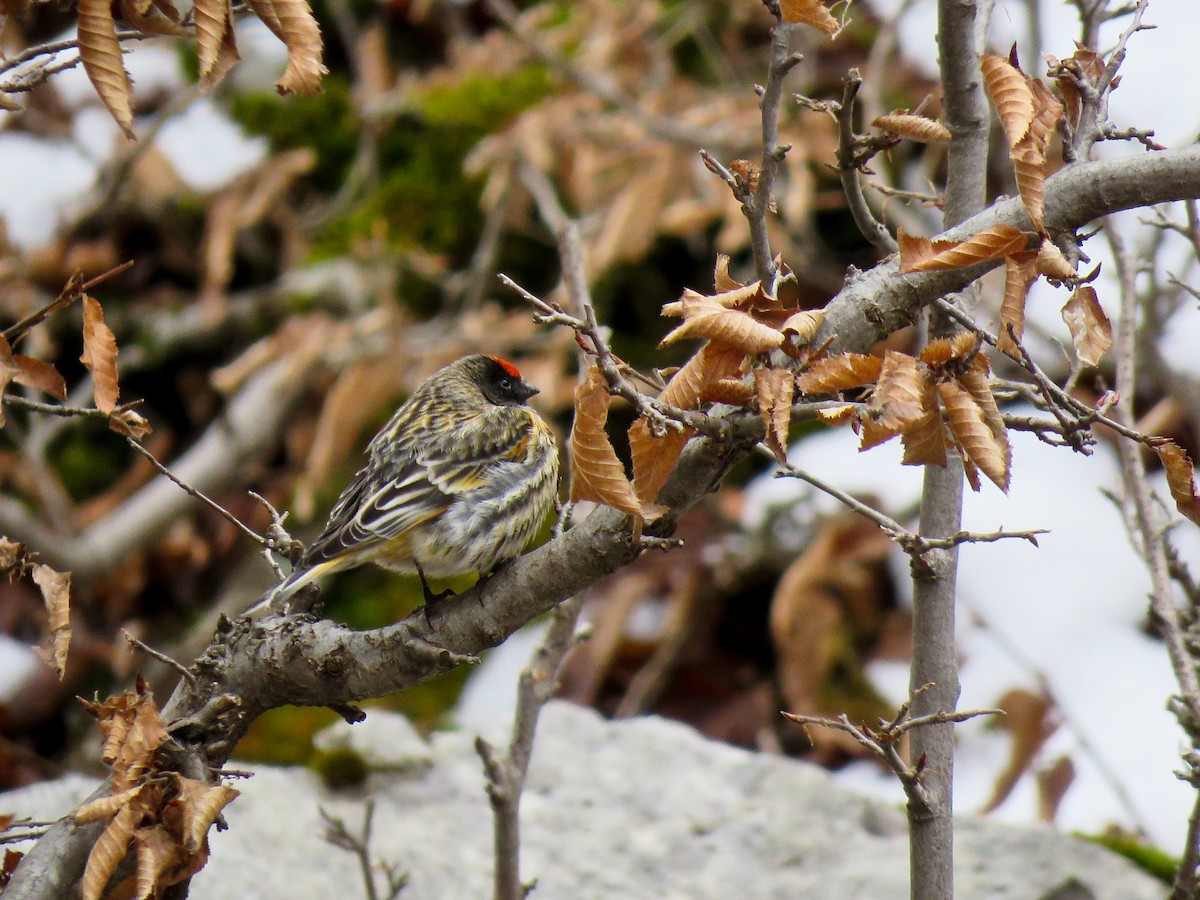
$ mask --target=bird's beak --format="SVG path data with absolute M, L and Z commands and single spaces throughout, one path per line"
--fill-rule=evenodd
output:
M 519 383 L 519 391 L 522 400 L 526 400 L 540 393 L 540 390 L 523 379 Z

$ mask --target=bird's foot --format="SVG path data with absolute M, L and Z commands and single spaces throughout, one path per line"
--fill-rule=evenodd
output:
M 435 593 L 430 587 L 424 572 L 420 565 L 416 563 L 416 569 L 420 579 L 425 604 L 424 608 L 427 626 L 433 627 L 430 617 L 431 608 L 437 603 L 456 596 L 456 592 L 449 588 Z

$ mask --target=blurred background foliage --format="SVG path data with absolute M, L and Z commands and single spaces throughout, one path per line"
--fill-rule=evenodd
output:
M 155 430 L 146 445 L 169 463 L 221 428 L 225 413 L 277 366 L 289 372 L 274 395 L 288 413 L 219 477 L 213 497 L 257 530 L 270 522 L 247 488 L 286 510 L 295 535 L 310 538 L 358 463 L 362 446 L 399 400 L 436 367 L 476 349 L 511 356 L 543 391 L 539 401 L 565 440 L 576 371 L 572 336 L 532 325 L 528 307 L 495 279 L 500 271 L 543 297 L 559 292 L 557 252 L 527 188 L 529 172 L 545 175 L 580 222 L 597 309 L 622 357 L 643 367 L 678 365 L 692 348 L 655 349 L 665 330 L 658 309 L 687 288 L 711 292 L 715 256 L 729 254 L 735 276 L 750 271 L 745 219 L 729 192 L 698 160 L 701 145 L 727 161 L 756 157 L 761 129 L 752 86 L 765 69 L 769 15 L 756 4 L 692 0 L 541 2 L 315 0 L 330 72 L 318 97 L 278 97 L 270 86 L 283 62 L 256 21 L 240 20 L 243 65 L 209 98 L 199 98 L 190 43 L 136 45 L 129 62 L 165 51 L 167 75 L 135 76 L 138 144 L 125 144 L 97 115 L 95 103 L 52 78 L 4 121 L 5 132 L 54 141 L 69 133 L 95 147 L 96 177 L 44 237 L 0 244 L 0 310 L 12 321 L 45 303 L 76 270 L 92 276 L 130 259 L 134 267 L 96 290 L 120 344 L 124 399 L 138 398 Z M 759 468 L 749 463 L 683 523 L 684 551 L 647 556 L 592 592 L 595 638 L 573 658 L 563 693 L 609 713 L 661 712 L 745 746 L 775 748 L 837 766 L 862 752 L 849 741 L 786 729 L 777 709 L 869 717 L 885 709 L 862 673 L 867 660 L 906 657 L 907 617 L 897 606 L 880 541 L 844 520 L 806 526 L 803 543 L 820 546 L 820 573 L 794 572 L 796 546 L 781 546 L 774 523 L 755 534 L 739 527 L 739 484 Z M 73 585 L 74 645 L 66 681 L 35 668 L 0 704 L 0 789 L 97 761 L 73 694 L 109 693 L 141 669 L 165 698 L 173 673 L 128 651 L 120 627 L 186 662 L 202 649 L 219 611 L 235 615 L 272 582 L 257 549 L 216 513 L 191 502 L 184 513 Z M 41 419 L 11 410 L 0 460 L 3 492 L 26 507 L 52 538 L 105 527 L 155 475 L 118 437 L 86 422 Z M 833 163 L 836 134 L 832 118 L 788 102 L 780 131 L 792 147 L 778 191 L 772 241 L 796 274 L 799 304 L 819 308 L 839 287 L 848 266 L 875 262 L 846 211 Z M 391 623 L 420 604 L 416 581 L 360 569 L 325 587 L 327 614 L 360 628 Z M 831 45 L 803 33 L 792 91 L 818 98 L 839 97 L 845 69 L 867 62 L 879 25 L 859 6 L 853 24 Z M 258 760 L 305 762 L 311 757 L 310 735 L 335 715 L 323 710 L 281 709 L 260 720 L 238 755 Z M 201 106 L 234 135 L 231 150 L 211 150 L 212 179 L 187 178 L 172 143 L 154 141 Z M 39 327 L 22 351 L 54 361 L 73 384 L 81 382 L 78 310 L 69 310 Z M 429 729 L 441 726 L 470 672 L 463 670 L 383 702 Z M 37 595 L 20 581 L 1 585 L 0 630 L 18 642 L 35 643 L 45 622 Z M 897 58 L 868 112 L 916 105 L 931 95 L 932 84 Z M 929 177 L 941 165 L 937 151 L 902 149 L 875 162 L 886 180 Z M 62 11 L 38 5 L 27 19 L 5 25 L 9 45 L 49 39 L 70 23 Z M 772 607 L 812 623 L 803 656 L 778 651 L 768 625 Z M 896 212 L 917 229 L 938 215 L 918 205 Z M 631 416 L 618 408 L 611 423 L 619 447 Z M 183 137 L 209 147 L 202 122 Z

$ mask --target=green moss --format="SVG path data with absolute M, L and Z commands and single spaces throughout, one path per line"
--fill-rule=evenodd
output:
M 366 780 L 369 770 L 366 760 L 355 750 L 343 747 L 329 752 L 316 751 L 308 765 L 317 773 L 328 788 L 336 790 L 361 786 Z
M 1166 852 L 1145 844 L 1122 832 L 1106 833 L 1092 835 L 1076 832 L 1074 836 L 1100 845 L 1126 858 L 1143 871 L 1167 885 L 1172 885 L 1180 861 Z
M 464 176 L 462 162 L 479 141 L 552 91 L 552 83 L 543 66 L 530 66 L 498 79 L 482 73 L 466 75 L 457 83 L 435 87 L 410 98 L 408 109 L 380 131 L 378 153 L 381 182 L 353 208 L 329 223 L 316 241 L 317 258 L 343 254 L 359 239 L 383 233 L 392 248 L 419 247 L 428 252 L 466 256 L 474 245 L 480 228 L 479 201 L 480 181 Z M 361 125 L 356 116 L 345 79 L 331 75 L 323 95 L 309 98 L 281 98 L 264 93 L 242 96 L 233 100 L 233 115 L 248 130 L 266 136 L 275 150 L 306 146 L 317 151 L 317 163 L 309 178 L 314 188 L 331 194 L 345 182 L 358 148 Z
M 233 755 L 239 759 L 285 765 L 307 764 L 313 754 L 312 737 L 317 732 L 338 720 L 338 715 L 329 709 L 308 707 L 283 707 L 269 711 L 258 718 L 251 726 L 247 734 L 239 743 Z
M 52 464 L 73 501 L 81 501 L 107 491 L 126 470 L 131 452 L 122 437 L 99 426 L 88 424 L 64 430 L 63 438 L 52 449 L 50 456 Z

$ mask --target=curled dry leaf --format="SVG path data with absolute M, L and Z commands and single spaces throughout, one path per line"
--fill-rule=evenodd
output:
M 119 397 L 118 375 L 116 365 L 118 350 L 114 334 L 105 323 L 101 304 L 89 295 L 83 295 L 84 324 L 83 331 L 84 351 L 80 360 L 92 373 L 94 398 L 96 407 L 107 414 L 115 410 Z
M 842 425 L 857 420 L 858 407 L 852 403 L 819 409 L 815 412 L 819 420 L 832 425 Z
M 1003 491 L 1007 492 L 1009 480 L 1009 454 L 1006 440 L 1000 441 L 987 421 L 985 413 L 972 394 L 954 380 L 937 384 L 938 394 L 947 413 L 950 430 L 964 457 L 964 462 L 971 462 Z
M 1010 155 L 1014 165 L 1015 179 L 1025 207 L 1036 230 L 1042 231 L 1044 227 L 1044 185 L 1047 172 L 1047 152 L 1050 137 L 1063 113 L 1063 106 L 1040 81 L 1030 80 L 1030 87 L 1035 103 L 1035 116 L 1026 135 L 1011 150 Z
M 921 402 L 922 406 L 922 415 L 902 432 L 901 438 L 904 449 L 902 465 L 935 465 L 944 467 L 947 463 L 946 444 L 946 431 L 937 397 L 935 385 L 927 379 L 922 382 Z
M 1062 309 L 1062 317 L 1070 331 L 1078 358 L 1085 365 L 1096 366 L 1112 343 L 1112 327 L 1098 300 L 1095 290 L 1089 285 L 1082 285 L 1075 290 Z
M 909 234 L 902 227 L 897 230 L 897 241 L 899 250 L 900 272 L 905 273 L 912 271 L 914 266 L 931 258 L 934 253 L 932 241 L 928 238 L 922 236 Z
M 147 786 L 143 783 L 114 794 L 100 797 L 75 809 L 71 814 L 74 821 L 78 824 L 86 824 L 92 822 L 107 820 L 117 813 L 119 809 L 132 801 Z
M 754 370 L 755 383 L 759 412 L 764 424 L 765 442 L 781 465 L 786 463 L 787 443 L 795 384 L 795 377 L 790 369 L 779 369 L 766 368 Z
M 128 139 L 133 140 L 136 136 L 132 128 L 131 86 L 128 74 L 124 66 L 110 0 L 79 0 L 77 34 L 80 60 L 99 97 Z
M 5 424 L 2 401 L 9 385 L 14 381 L 50 394 L 60 399 L 66 399 L 66 385 L 60 374 L 49 364 L 32 358 L 14 354 L 6 338 L 0 333 L 0 428 Z
M 728 378 L 714 382 L 703 389 L 701 396 L 702 402 L 720 403 L 738 407 L 745 406 L 756 397 L 755 389 L 740 379 Z
M 610 400 L 607 384 L 598 368 L 593 365 L 575 393 L 575 414 L 570 439 L 572 466 L 571 501 L 590 500 L 610 506 L 634 517 L 636 532 L 648 514 L 635 493 L 605 431 Z
M 175 838 L 162 824 L 139 828 L 133 835 L 137 859 L 134 894 L 135 898 L 153 898 L 161 895 L 163 889 L 176 882 L 169 875 L 182 861 L 179 845 Z
M 283 76 L 275 85 L 280 94 L 314 95 L 320 92 L 323 78 L 328 71 L 322 62 L 323 47 L 319 27 L 307 0 L 270 0 L 274 13 L 288 50 L 288 66 Z
M 130 842 L 143 812 L 139 804 L 124 804 L 116 813 L 100 836 L 89 855 L 82 882 L 82 900 L 100 900 L 111 877 L 127 854 Z
M 118 0 L 119 18 L 133 28 L 151 34 L 170 36 L 182 36 L 188 31 L 180 24 L 178 12 L 169 2 L 151 2 L 151 0 Z
M 674 468 L 683 449 L 693 432 L 689 429 L 682 431 L 671 430 L 662 435 L 653 435 L 643 417 L 639 418 L 630 429 L 629 438 L 636 497 L 645 506 L 651 504 Z M 707 398 L 707 394 L 713 387 L 736 375 L 745 357 L 741 351 L 710 342 L 693 355 L 684 366 L 677 370 L 659 397 L 664 404 L 688 410 Z
M 917 422 L 924 414 L 923 400 L 923 376 L 917 360 L 908 354 L 890 350 L 885 354 L 876 386 L 868 407 L 878 413 L 878 424 L 895 433 L 903 430 Z
M 240 794 L 237 790 L 220 783 L 210 783 L 187 778 L 176 774 L 175 778 L 178 794 L 170 803 L 177 806 L 182 814 L 182 834 L 183 848 L 188 855 L 196 854 L 202 847 L 209 829 L 223 809 Z
M 1011 445 L 1008 438 L 1007 428 L 1000 412 L 990 384 L 990 367 L 986 357 L 980 354 L 975 356 L 971 366 L 959 375 L 959 383 L 968 391 L 982 413 L 984 421 L 990 429 L 1001 454 L 1003 467 L 1006 473 L 1011 470 Z
M 1164 468 L 1170 493 L 1179 512 L 1193 523 L 1200 524 L 1200 496 L 1197 492 L 1194 467 L 1186 451 L 1173 441 L 1158 445 L 1154 448 Z
M 1015 147 L 1028 132 L 1035 115 L 1034 96 L 1025 76 L 1004 58 L 992 55 L 984 55 L 981 62 L 986 88 L 1008 139 L 1010 147 Z
M 687 298 L 683 301 L 685 321 L 663 338 L 659 346 L 664 346 L 684 338 L 703 338 L 736 348 L 746 354 L 752 355 L 779 348 L 785 339 L 780 331 L 756 320 L 751 314 L 735 309 L 725 308 L 719 297 L 702 297 L 690 302 Z
M 661 315 L 666 316 L 688 318 L 698 315 L 705 315 L 715 308 L 732 309 L 745 309 L 750 307 L 760 292 L 760 282 L 756 281 L 748 285 L 738 285 L 734 282 L 733 286 L 714 295 L 703 295 L 691 289 L 685 289 L 680 299 L 666 304 L 662 308 Z
M 41 654 L 46 662 L 54 668 L 60 680 L 64 677 L 66 663 L 71 637 L 71 631 L 69 619 L 70 605 L 70 573 L 59 573 L 47 565 L 37 564 L 32 567 L 32 577 L 41 592 L 48 615 L 49 623 L 50 646 Z
M 808 343 L 814 337 L 824 320 L 825 314 L 823 310 L 804 310 L 793 314 L 784 321 L 780 329 L 785 335 L 794 335 L 798 343 Z
M 644 507 L 652 504 L 674 468 L 686 444 L 694 433 L 690 428 L 682 431 L 668 430 L 663 435 L 653 435 L 644 417 L 639 417 L 630 428 L 628 435 L 633 472 L 633 488 L 637 499 Z
M 201 90 L 206 93 L 215 88 L 240 58 L 237 48 L 230 0 L 195 0 L 193 17 L 195 24 L 200 84 Z
M 832 36 L 838 32 L 840 26 L 838 21 L 820 0 L 780 0 L 780 10 L 784 22 L 808 25 Z
M 874 126 L 913 141 L 923 143 L 931 143 L 948 142 L 952 137 L 947 127 L 940 122 L 926 117 L 898 111 L 878 117 L 870 124 Z
M 707 386 L 737 375 L 746 355 L 737 349 L 710 342 L 704 346 L 676 371 L 658 399 L 663 403 L 682 409 L 691 409 L 701 400 Z
M 744 286 L 740 283 L 733 279 L 729 274 L 730 257 L 726 254 L 717 254 L 714 270 L 714 288 L 719 293 L 728 292 Z
M 23 573 L 27 558 L 25 545 L 17 541 L 12 540 L 6 537 L 0 537 L 0 573 L 7 573 L 11 578 Z
M 1059 248 L 1050 238 L 1046 237 L 1037 252 L 1036 261 L 1037 273 L 1052 279 L 1063 280 L 1074 278 L 1077 274 L 1075 268 Z
M 1067 791 L 1075 781 L 1075 768 L 1070 756 L 1060 755 L 1048 765 L 1039 766 L 1035 772 L 1037 795 L 1038 819 L 1048 823 L 1053 823 Z
M 1011 738 L 1008 761 L 999 773 L 993 786 L 992 795 L 981 810 L 984 815 L 992 812 L 1007 800 L 1021 777 L 1032 768 L 1045 742 L 1058 727 L 1058 715 L 1049 698 L 1042 693 L 1035 693 L 1023 688 L 1014 688 L 1005 693 L 996 705 L 1006 714 L 996 720 L 996 726 L 1010 732 Z
M 1005 283 L 1000 312 L 1000 323 L 998 349 L 1009 356 L 1019 359 L 1020 353 L 1016 343 L 1024 336 L 1025 306 L 1030 287 L 1037 279 L 1037 254 L 1032 251 L 1024 251 L 1008 256 L 1005 261 Z
M 927 258 L 912 261 L 906 267 L 903 253 L 904 247 L 902 243 L 901 273 L 947 270 L 966 268 L 981 263 L 997 260 L 1025 249 L 1027 242 L 1026 234 L 1013 226 L 999 224 L 980 232 L 963 242 L 937 242 L 932 244 L 933 254 Z
M 134 410 L 125 410 L 111 416 L 109 420 L 109 429 L 139 441 L 154 430 L 146 419 Z
M 873 383 L 878 379 L 883 363 L 880 358 L 872 355 L 848 353 L 818 360 L 796 379 L 796 385 L 804 394 L 829 394 Z

